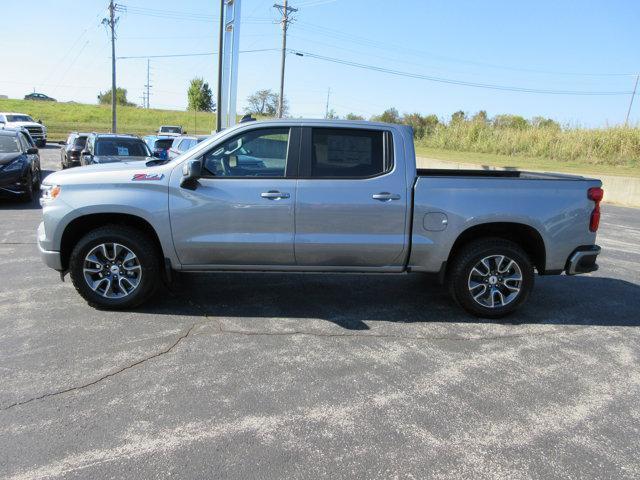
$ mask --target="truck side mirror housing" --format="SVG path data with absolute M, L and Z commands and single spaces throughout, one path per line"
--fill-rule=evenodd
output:
M 191 160 L 183 165 L 183 176 L 180 185 L 183 188 L 191 190 L 195 190 L 198 184 L 198 180 L 201 176 L 202 170 L 202 159 L 197 159 L 195 160 Z

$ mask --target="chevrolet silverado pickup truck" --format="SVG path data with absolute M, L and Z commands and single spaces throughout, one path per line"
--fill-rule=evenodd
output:
M 163 279 L 169 280 L 173 271 L 212 271 L 361 272 L 396 274 L 411 272 L 432 272 L 447 286 L 454 300 L 471 315 L 499 319 L 523 305 L 534 286 L 534 275 L 574 274 L 594 271 L 600 249 L 595 243 L 603 194 L 600 181 L 576 176 L 489 170 L 466 171 L 417 169 L 411 128 L 401 125 L 354 121 L 318 120 L 278 120 L 242 123 L 221 132 L 174 159 L 99 165 L 57 172 L 48 176 L 42 186 L 43 221 L 37 231 L 39 249 L 46 265 L 70 277 L 79 294 L 94 307 L 114 309 L 132 308 L 149 299 Z M 262 160 L 259 165 L 238 160 L 248 156 Z

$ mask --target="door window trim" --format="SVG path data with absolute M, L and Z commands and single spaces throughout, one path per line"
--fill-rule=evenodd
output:
M 299 175 L 297 179 L 306 180 L 366 180 L 388 175 L 394 171 L 395 167 L 393 136 L 391 130 L 342 127 L 302 127 L 301 138 Z M 386 165 L 386 169 L 382 172 L 373 175 L 365 176 L 346 176 L 316 177 L 312 176 L 313 134 L 313 129 L 320 130 L 338 130 L 362 132 L 383 133 L 383 165 Z
M 203 164 L 202 169 L 203 175 L 199 178 L 212 180 L 235 179 L 247 179 L 251 180 L 274 179 L 297 179 L 298 167 L 300 159 L 301 138 L 300 131 L 300 127 L 290 126 L 268 126 L 249 130 L 245 130 L 230 138 L 226 138 L 221 142 L 214 145 L 199 156 L 200 161 L 203 162 L 205 155 L 224 144 L 234 140 L 244 135 L 262 130 L 289 129 L 287 151 L 285 161 L 285 169 L 284 176 L 215 176 L 206 171 Z

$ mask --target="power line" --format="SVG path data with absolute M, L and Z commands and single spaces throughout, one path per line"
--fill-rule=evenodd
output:
M 441 77 L 437 77 L 391 69 L 389 68 L 370 65 L 319 55 L 313 53 L 293 50 L 289 51 L 300 57 L 304 56 L 320 60 L 373 71 L 411 78 L 419 79 L 439 83 L 450 84 L 471 87 L 514 92 L 559 95 L 598 96 L 625 95 L 633 93 L 628 91 L 590 91 L 539 89 L 523 87 L 492 84 L 473 82 Z
M 148 55 L 130 56 L 123 56 L 117 57 L 118 60 L 133 59 L 160 58 L 188 57 L 218 55 L 218 52 L 205 52 L 201 53 L 177 54 Z M 271 51 L 277 51 L 281 49 L 275 48 L 267 48 L 265 49 L 241 50 L 240 49 L 239 53 L 251 53 Z
M 429 57 L 446 61 L 498 69 L 548 75 L 576 76 L 595 77 L 615 77 L 636 76 L 638 72 L 571 72 L 508 66 L 451 57 L 445 56 L 438 54 L 413 48 L 410 46 L 393 44 L 351 34 L 342 31 L 303 21 L 298 21 L 299 29 L 319 34 L 333 38 L 337 40 L 348 40 L 349 42 L 380 49 L 390 50 L 396 53 L 400 52 L 424 58 Z

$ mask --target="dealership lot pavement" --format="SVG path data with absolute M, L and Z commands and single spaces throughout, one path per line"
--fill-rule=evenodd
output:
M 34 232 L 41 214 L 38 206 L 2 202 L 0 214 L 0 478 L 298 478 L 321 477 L 378 478 L 639 478 L 640 470 L 640 211 L 605 205 L 598 243 L 603 247 L 599 272 L 588 276 L 539 278 L 528 305 L 504 324 L 470 318 L 452 304 L 443 288 L 422 276 L 235 274 L 190 275 L 138 312 L 104 312 L 88 308 L 71 286 L 39 262 Z M 58 149 L 43 149 L 43 169 L 57 169 Z

